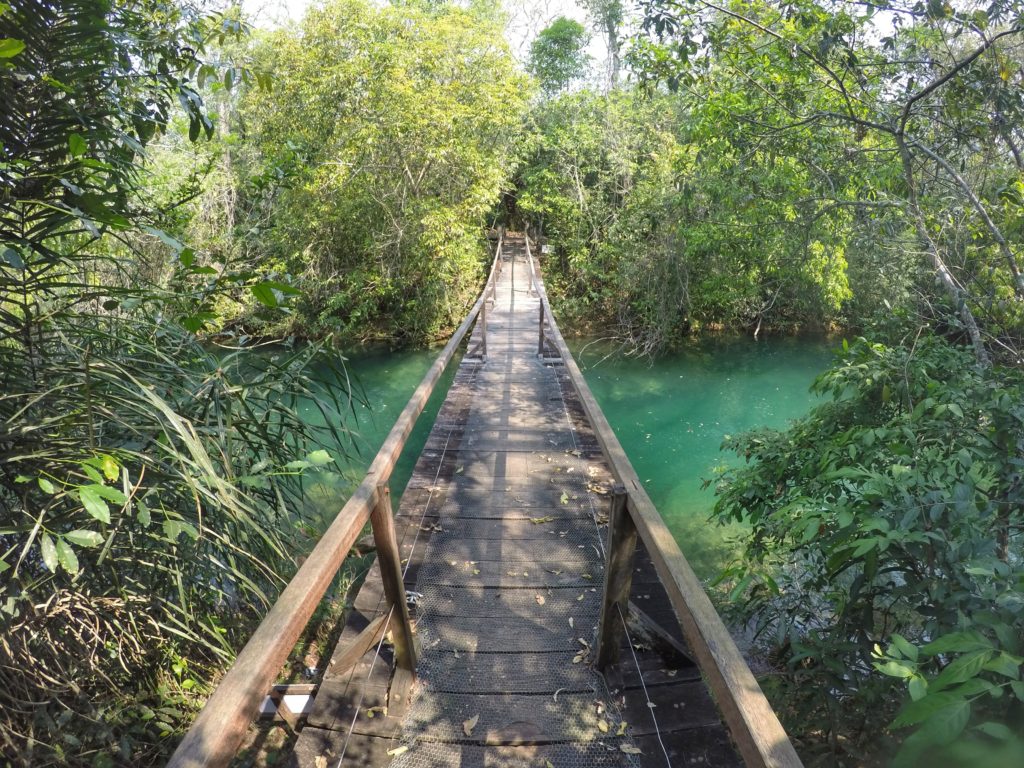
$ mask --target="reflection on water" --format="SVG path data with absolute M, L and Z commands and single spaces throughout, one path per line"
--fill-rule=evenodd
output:
M 621 358 L 603 359 L 608 350 L 584 340 L 570 341 L 587 381 L 654 502 L 700 577 L 713 577 L 735 549 L 729 540 L 743 530 L 738 526 L 708 525 L 708 516 L 714 500 L 713 487 L 702 489 L 702 480 L 714 478 L 724 463 L 738 461 L 737 457 L 718 450 L 724 438 L 760 426 L 781 427 L 807 412 L 816 399 L 807 390 L 814 378 L 826 368 L 835 344 L 818 338 L 769 338 L 757 341 L 744 337 L 708 338 L 651 363 Z

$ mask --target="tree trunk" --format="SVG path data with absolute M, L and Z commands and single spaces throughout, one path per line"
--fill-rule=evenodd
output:
M 618 35 L 617 25 L 612 18 L 608 18 L 605 23 L 609 58 L 609 90 L 614 90 L 618 83 L 621 63 L 620 60 L 620 46 Z
M 908 189 L 908 202 L 918 237 L 931 259 L 938 280 L 953 301 L 958 315 L 967 330 L 978 364 L 985 368 L 991 367 L 991 360 L 985 347 L 978 324 L 967 304 L 965 293 L 952 274 L 943 259 L 937 245 L 928 232 L 927 225 L 920 207 L 913 169 L 912 156 L 902 135 L 897 134 L 896 139 L 902 162 L 905 179 Z

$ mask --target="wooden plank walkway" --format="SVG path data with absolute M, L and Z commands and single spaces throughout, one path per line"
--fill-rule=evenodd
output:
M 591 665 L 601 604 L 611 475 L 573 387 L 553 348 L 538 356 L 539 299 L 533 294 L 523 240 L 509 237 L 487 322 L 486 358 L 482 358 L 484 324 L 479 322 L 394 518 L 407 589 L 419 595 L 413 610 L 418 648 L 418 679 L 407 702 L 389 688 L 393 665 L 391 645 L 379 642 L 341 675 L 327 671 L 291 760 L 291 766 L 504 767 L 741 765 L 697 668 L 689 660 L 671 603 L 642 544 L 637 553 L 621 664 L 607 682 Z M 339 656 L 364 629 L 388 611 L 379 571 L 374 565 L 356 599 L 331 665 L 345 666 Z

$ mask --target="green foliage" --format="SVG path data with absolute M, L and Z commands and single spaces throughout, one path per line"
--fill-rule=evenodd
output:
M 318 348 L 282 349 L 263 362 L 254 362 L 246 348 L 215 355 L 195 334 L 217 318 L 215 304 L 246 290 L 274 305 L 294 289 L 205 258 L 167 231 L 169 218 L 146 207 L 142 153 L 176 123 L 191 141 L 214 128 L 197 89 L 199 78 L 219 71 L 199 58 L 210 43 L 226 44 L 244 29 L 232 16 L 201 17 L 170 2 L 24 2 L 0 7 L 0 92 L 3 98 L 0 221 L 0 709 L 0 750 L 17 764 L 142 765 L 160 762 L 172 736 L 188 722 L 204 681 L 232 656 L 294 568 L 299 549 L 291 527 L 308 520 L 299 473 L 324 466 L 324 445 L 337 452 L 342 436 L 336 428 L 312 426 L 295 408 L 301 396 L 327 414 L 339 414 L 348 379 L 340 370 L 328 391 L 309 375 Z M 229 67 L 221 83 L 252 80 L 241 68 Z M 170 211 L 190 194 L 177 187 L 164 201 Z
M 558 260 L 547 267 L 560 309 L 576 327 L 597 324 L 631 349 L 650 353 L 661 351 L 692 329 L 701 327 L 760 328 L 762 322 L 781 328 L 804 324 L 825 325 L 843 318 L 841 310 L 851 296 L 846 248 L 856 227 L 849 210 L 808 199 L 808 189 L 817 183 L 815 171 L 806 161 L 807 132 L 792 136 L 792 144 L 760 152 L 746 120 L 735 114 L 743 97 L 726 85 L 724 73 L 714 79 L 714 89 L 693 99 L 615 91 L 603 97 L 587 91 L 555 98 L 535 109 L 536 134 L 518 202 L 523 213 L 537 223 L 556 246 Z M 818 137 L 817 145 L 825 145 L 830 137 Z M 847 168 L 850 185 L 856 173 Z
M 589 39 L 586 30 L 580 23 L 561 15 L 540 32 L 531 44 L 528 70 L 539 82 L 541 89 L 549 96 L 566 89 L 574 82 L 580 80 L 589 61 L 589 57 L 585 52 Z
M 667 4 L 655 0 L 645 9 L 645 38 L 635 47 L 634 64 L 649 90 L 662 81 L 673 91 L 703 96 L 726 141 L 735 147 L 744 179 L 756 181 L 777 157 L 792 167 L 789 176 L 807 189 L 802 195 L 793 187 L 767 199 L 810 223 L 825 215 L 833 221 L 812 236 L 849 265 L 854 288 L 853 319 L 896 305 L 930 319 L 942 317 L 969 341 L 982 364 L 1020 341 L 1019 299 L 1024 296 L 1024 281 L 1016 256 L 1019 246 L 1015 215 L 1003 216 L 1000 190 L 1011 190 L 1024 167 L 1021 154 L 1022 74 L 1007 63 L 1018 59 L 1023 32 L 1019 3 L 992 3 L 983 9 L 897 0 L 858 7 L 803 0 L 788 3 L 758 2 L 718 4 L 695 0 Z M 770 184 L 753 190 L 777 194 Z M 772 209 L 763 197 L 753 207 Z M 908 256 L 908 250 L 919 254 L 916 266 Z M 892 269 L 892 253 L 901 264 Z
M 261 307 L 273 305 L 269 291 L 257 291 L 251 301 L 235 309 L 245 327 L 254 332 L 284 331 L 314 338 L 335 332 L 345 339 L 416 343 L 437 338 L 461 318 L 478 285 L 487 258 L 482 231 L 515 166 L 522 110 L 528 98 L 527 79 L 516 71 L 493 14 L 461 9 L 445 3 L 381 6 L 358 0 L 340 0 L 310 11 L 300 28 L 273 31 L 257 38 L 247 55 L 273 79 L 273 90 L 248 87 L 225 107 L 232 133 L 222 137 L 224 156 L 185 227 L 234 262 L 272 281 L 296 285 L 303 293 L 283 328 L 280 313 L 266 315 Z
M 860 340 L 845 349 L 836 364 L 815 383 L 814 390 L 831 398 L 785 432 L 754 432 L 726 444 L 750 465 L 727 473 L 721 481 L 716 513 L 723 520 L 744 520 L 753 530 L 737 564 L 725 577 L 734 582 L 732 593 L 790 677 L 788 716 L 840 733 L 855 754 L 877 738 L 877 729 L 892 720 L 893 729 L 920 726 L 904 743 L 901 762 L 916 765 L 923 752 L 964 736 L 959 749 L 1003 743 L 1001 726 L 1019 729 L 1021 640 L 1024 629 L 1024 570 L 1021 557 L 1022 448 L 1024 444 L 1024 381 L 1019 372 L 977 368 L 971 353 L 924 334 L 908 345 L 887 346 Z M 908 683 L 910 698 L 897 718 L 898 680 Z

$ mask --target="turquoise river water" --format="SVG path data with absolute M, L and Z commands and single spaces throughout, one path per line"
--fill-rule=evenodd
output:
M 622 358 L 605 358 L 606 349 L 583 340 L 569 341 L 588 382 L 642 481 L 699 576 L 712 578 L 736 548 L 733 539 L 742 530 L 736 526 L 720 526 L 707 522 L 714 499 L 713 488 L 702 488 L 704 479 L 713 479 L 725 463 L 739 460 L 718 450 L 725 436 L 759 426 L 782 427 L 808 410 L 815 401 L 807 387 L 828 364 L 834 344 L 819 339 L 798 337 L 755 340 L 748 338 L 715 338 L 703 340 L 652 362 Z M 356 405 L 348 423 L 355 436 L 340 474 L 331 473 L 309 487 L 325 517 L 337 510 L 337 499 L 344 498 L 359 481 L 405 403 L 437 355 L 435 350 L 388 353 L 368 353 L 351 356 L 346 367 L 358 382 L 364 402 Z M 438 389 L 409 442 L 391 484 L 396 493 L 405 485 L 451 376 Z

